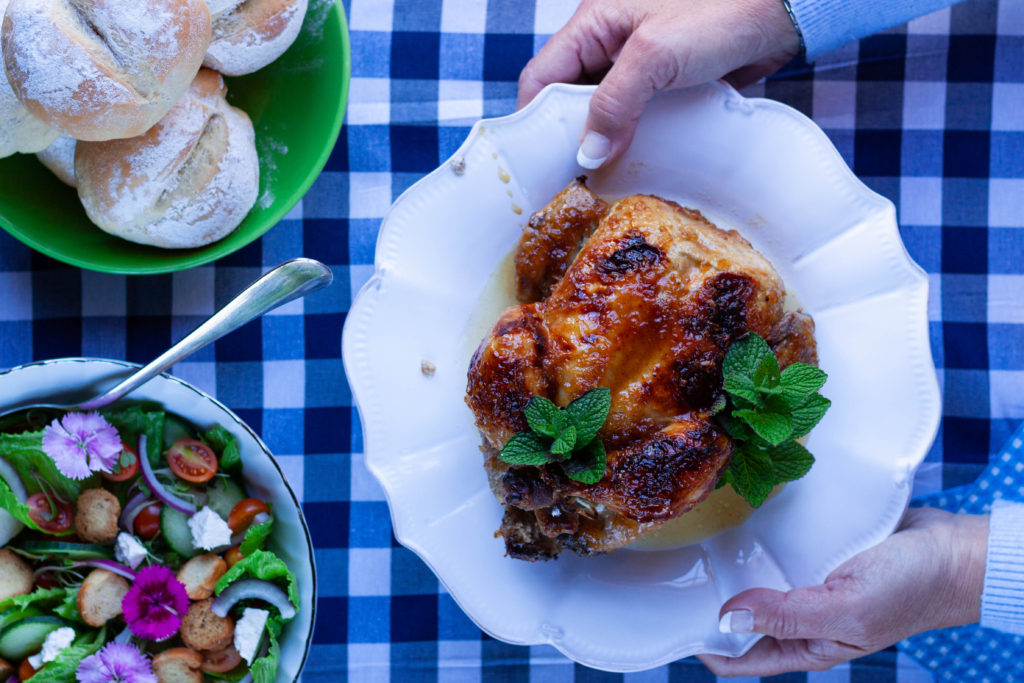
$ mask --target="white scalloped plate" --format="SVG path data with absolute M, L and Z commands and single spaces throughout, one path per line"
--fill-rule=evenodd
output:
M 550 643 L 580 664 L 613 671 L 638 671 L 703 651 L 737 656 L 754 644 L 756 636 L 722 635 L 716 627 L 720 604 L 737 592 L 755 586 L 784 588 L 818 583 L 842 561 L 891 534 L 908 502 L 912 475 L 933 440 L 939 422 L 939 388 L 932 364 L 927 325 L 927 278 L 901 245 L 892 204 L 863 185 L 849 170 L 825 135 L 807 117 L 775 101 L 744 98 L 723 84 L 658 94 L 644 115 L 629 153 L 612 167 L 590 174 L 590 187 L 607 198 L 645 191 L 697 208 L 721 227 L 736 228 L 772 261 L 789 288 L 816 320 L 821 365 L 831 376 L 823 391 L 834 404 L 807 444 L 819 461 L 807 477 L 786 487 L 742 525 L 694 546 L 663 552 L 624 551 L 584 560 L 567 553 L 554 562 L 532 564 L 504 558 L 502 541 L 493 537 L 503 512 L 487 486 L 472 416 L 463 401 L 469 355 L 482 334 L 471 321 L 489 278 L 515 246 L 526 219 L 582 170 L 575 163 L 576 146 L 593 87 L 551 85 L 527 108 L 511 116 L 479 122 L 452 160 L 403 193 L 385 217 L 377 246 L 375 274 L 359 294 L 348 317 L 343 343 L 345 365 L 363 420 L 367 466 L 381 482 L 390 504 L 396 537 L 427 562 L 467 614 L 488 634 L 514 644 Z M 420 372 L 424 359 L 437 366 L 432 377 Z
M 311 539 L 299 503 L 284 474 L 265 444 L 239 417 L 220 402 L 184 381 L 163 373 L 133 392 L 124 402 L 154 402 L 204 429 L 220 424 L 238 439 L 242 461 L 242 475 L 249 492 L 274 505 L 275 527 L 269 545 L 296 574 L 299 587 L 299 616 L 285 626 L 281 640 L 281 655 L 276 681 L 297 681 L 311 645 L 316 603 L 316 573 Z M 122 361 L 91 358 L 63 358 L 29 363 L 0 372 L 0 411 L 39 400 L 78 400 L 99 394 L 138 369 L 139 365 Z

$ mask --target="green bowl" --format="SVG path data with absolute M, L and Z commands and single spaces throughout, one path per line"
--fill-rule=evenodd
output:
M 89 221 L 74 190 L 60 182 L 31 155 L 16 155 L 0 160 L 0 226 L 32 248 L 68 264 L 102 272 L 125 274 L 150 274 L 172 272 L 208 263 L 246 246 L 279 222 L 306 192 L 325 165 L 337 139 L 343 120 L 350 76 L 350 53 L 347 27 L 341 3 L 312 0 L 302 30 L 292 47 L 278 61 L 251 75 L 226 79 L 231 103 L 245 111 L 253 121 L 260 160 L 260 191 L 257 203 L 237 229 L 219 242 L 197 249 L 167 250 L 132 243 L 105 233 Z

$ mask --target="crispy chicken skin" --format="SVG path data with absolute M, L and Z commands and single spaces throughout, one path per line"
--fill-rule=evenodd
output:
M 483 436 L 487 470 L 496 496 L 508 508 L 500 533 L 510 556 L 532 560 L 551 558 L 567 548 L 583 554 L 613 550 L 690 509 L 712 490 L 731 459 L 732 443 L 708 413 L 722 387 L 721 362 L 732 341 L 752 330 L 780 350 L 782 364 L 816 361 L 812 320 L 801 313 L 783 314 L 784 288 L 774 268 L 735 231 L 721 231 L 697 212 L 650 195 L 631 195 L 607 207 L 577 179 L 531 220 L 517 251 L 517 294 L 529 302 L 505 310 L 475 353 L 469 370 L 467 399 Z M 563 406 L 594 387 L 609 387 L 612 398 L 610 414 L 599 434 L 609 454 L 605 478 L 592 486 L 569 480 L 557 466 L 511 467 L 494 457 L 510 436 L 528 428 L 522 411 L 533 395 L 542 395 Z M 586 240 L 569 266 L 558 265 L 575 251 L 574 241 Z M 562 245 L 539 257 L 545 243 Z

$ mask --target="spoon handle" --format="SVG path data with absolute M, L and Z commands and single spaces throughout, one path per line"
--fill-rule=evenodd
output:
M 331 271 L 323 264 L 315 260 L 304 258 L 296 258 L 283 263 L 262 276 L 202 324 L 158 357 L 106 392 L 78 406 L 82 410 L 94 410 L 113 403 L 169 368 L 180 360 L 192 354 L 212 342 L 279 306 L 325 287 L 334 280 Z

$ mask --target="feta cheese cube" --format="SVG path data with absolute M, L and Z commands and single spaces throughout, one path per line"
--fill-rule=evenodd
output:
M 200 511 L 189 518 L 188 524 L 192 534 L 193 548 L 210 550 L 231 544 L 232 532 L 226 521 L 221 518 L 217 513 L 208 506 L 204 506 Z
M 120 532 L 117 537 L 115 547 L 115 556 L 118 561 L 134 569 L 144 560 L 147 555 L 147 550 L 136 537 L 126 532 Z
M 62 651 L 70 646 L 76 637 L 76 633 L 73 628 L 67 627 L 62 627 L 51 632 L 47 635 L 43 643 L 41 651 L 35 655 L 29 656 L 29 662 L 35 669 L 39 669 L 44 664 L 54 660 Z
M 234 638 L 234 647 L 250 666 L 251 665 L 259 645 L 266 621 L 270 611 L 248 607 L 243 610 L 242 617 L 235 623 Z

